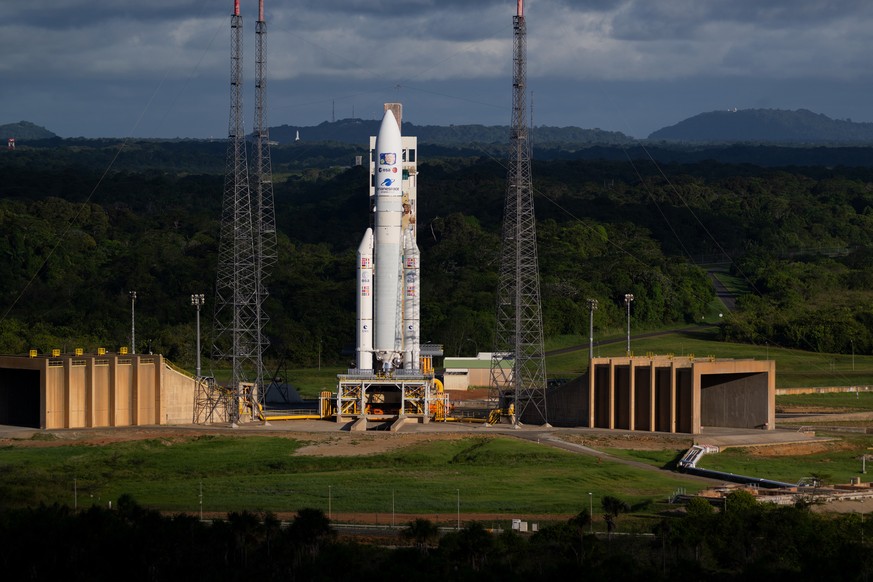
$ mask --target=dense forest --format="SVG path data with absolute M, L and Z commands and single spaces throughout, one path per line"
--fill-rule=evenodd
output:
M 617 498 L 602 513 L 619 529 L 615 534 L 594 536 L 588 508 L 566 522 L 546 525 L 530 536 L 508 530 L 494 534 L 476 521 L 454 531 L 441 533 L 433 523 L 419 518 L 401 528 L 397 537 L 378 540 L 374 543 L 338 536 L 329 519 L 318 509 L 301 509 L 285 527 L 274 515 L 240 512 L 207 524 L 190 515 L 165 516 L 140 506 L 129 496 L 121 496 L 114 510 L 95 507 L 79 512 L 58 505 L 0 512 L 0 566 L 11 580 L 182 580 L 369 580 L 414 577 L 418 580 L 541 580 L 574 579 L 627 581 L 690 580 L 796 580 L 799 575 L 811 579 L 867 580 L 873 568 L 873 552 L 870 545 L 873 525 L 856 514 L 825 516 L 811 512 L 808 506 L 782 507 L 757 503 L 753 495 L 739 490 L 728 495 L 725 510 L 717 511 L 702 499 L 693 499 L 685 511 L 660 517 L 647 533 L 624 535 L 618 511 L 611 514 L 609 507 L 627 505 Z
M 601 302 L 594 323 L 598 330 L 621 329 L 624 293 L 634 293 L 634 326 L 650 329 L 700 320 L 714 296 L 705 265 L 723 263 L 748 289 L 721 327 L 724 338 L 820 351 L 873 352 L 873 168 L 802 166 L 767 167 L 711 161 L 650 163 L 629 157 L 620 161 L 550 158 L 533 164 L 545 335 L 587 334 L 589 297 Z M 136 290 L 137 352 L 156 351 L 188 367 L 194 360 L 194 312 L 189 294 L 205 292 L 204 329 L 209 329 L 223 186 L 224 143 L 215 142 L 86 143 L 68 140 L 0 154 L 0 267 L 0 352 L 128 346 L 130 326 L 129 290 Z M 317 361 L 345 363 L 354 340 L 355 250 L 368 223 L 365 168 L 353 166 L 354 147 L 307 144 L 274 148 L 275 200 L 279 233 L 279 261 L 269 283 L 269 359 L 305 366 Z M 445 344 L 447 355 L 468 354 L 491 344 L 506 169 L 500 157 L 439 150 L 439 157 L 421 146 L 418 234 L 422 255 L 422 339 Z

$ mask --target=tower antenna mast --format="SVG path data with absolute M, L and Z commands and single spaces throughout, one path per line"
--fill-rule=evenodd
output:
M 246 392 L 258 378 L 261 353 L 258 312 L 259 303 L 251 200 L 242 109 L 242 20 L 239 0 L 234 0 L 234 9 L 231 19 L 231 62 L 229 130 L 215 296 L 213 334 L 213 360 L 229 362 L 231 370 L 230 388 L 229 419 L 233 424 L 239 420 L 241 398 L 248 398 Z
M 500 276 L 498 285 L 495 342 L 491 365 L 491 385 L 492 397 L 499 397 L 502 403 L 511 398 L 514 409 L 513 422 L 517 425 L 520 419 L 548 425 L 546 399 L 546 376 L 535 220 L 531 171 L 531 153 L 525 103 L 526 83 L 526 27 L 523 0 L 517 0 L 517 13 L 514 17 L 512 122 L 510 133 L 510 153 L 507 190 L 505 199 Z
M 277 260 L 277 245 L 271 160 L 267 114 L 266 88 L 267 84 L 266 57 L 266 46 L 267 28 L 264 12 L 264 0 L 259 0 L 259 16 L 256 25 L 256 78 L 252 184 L 254 201 L 255 241 L 256 320 L 257 336 L 257 374 L 256 383 L 259 388 L 257 394 L 262 405 L 269 384 L 265 380 L 265 368 L 263 364 L 263 355 L 270 344 L 265 332 L 265 325 L 270 320 L 263 307 L 268 295 L 266 283 Z

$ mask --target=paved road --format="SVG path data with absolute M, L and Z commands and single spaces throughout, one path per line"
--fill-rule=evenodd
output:
M 725 285 L 718 279 L 718 273 L 714 271 L 708 271 L 708 275 L 715 289 L 716 295 L 722 302 L 728 311 L 734 311 L 736 308 L 736 295 L 729 291 Z
M 649 464 L 619 457 L 582 445 L 565 441 L 551 431 L 526 431 L 504 433 L 517 438 L 535 442 L 556 448 L 580 454 L 584 454 L 622 464 L 646 471 L 663 472 L 667 470 Z M 679 477 L 712 485 L 721 484 L 725 481 L 692 475 L 684 474 L 672 471 L 667 471 L 675 474 Z
M 791 430 L 775 430 L 765 431 L 754 429 L 711 428 L 699 435 L 694 435 L 694 442 L 704 444 L 717 446 L 721 448 L 796 443 L 804 443 L 833 440 Z M 621 458 L 586 446 L 568 442 L 560 438 L 561 429 L 542 430 L 525 426 L 526 430 L 500 431 L 505 434 L 526 440 L 581 454 L 585 454 L 624 464 L 639 469 L 653 471 L 667 471 L 658 467 L 637 461 Z M 724 484 L 724 479 L 711 478 L 672 471 L 668 471 L 682 477 L 712 485 Z M 587 429 L 563 429 L 583 432 Z M 628 431 L 619 431 L 631 435 L 636 433 Z M 616 430 L 609 433 L 614 434 Z

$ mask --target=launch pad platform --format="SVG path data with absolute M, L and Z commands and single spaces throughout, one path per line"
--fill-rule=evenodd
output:
M 434 378 L 433 374 L 419 371 L 396 370 L 384 373 L 361 372 L 356 370 L 350 370 L 347 374 L 338 375 L 336 402 L 336 422 L 344 422 L 351 419 L 365 418 L 374 420 L 405 417 L 418 419 L 422 424 L 434 419 L 444 418 L 447 401 L 440 382 Z

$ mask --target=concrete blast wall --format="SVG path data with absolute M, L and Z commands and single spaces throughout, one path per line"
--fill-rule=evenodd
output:
M 160 355 L 105 355 L 41 357 L 0 356 L 0 423 L 28 426 L 44 429 L 189 423 L 193 421 L 194 379 L 171 368 Z
M 699 434 L 705 425 L 741 428 L 773 428 L 775 419 L 775 363 L 771 361 L 745 360 L 700 360 L 653 356 L 642 358 L 595 358 L 590 362 L 589 373 L 569 383 L 551 389 L 546 393 L 549 422 L 556 426 L 582 426 L 600 428 Z

